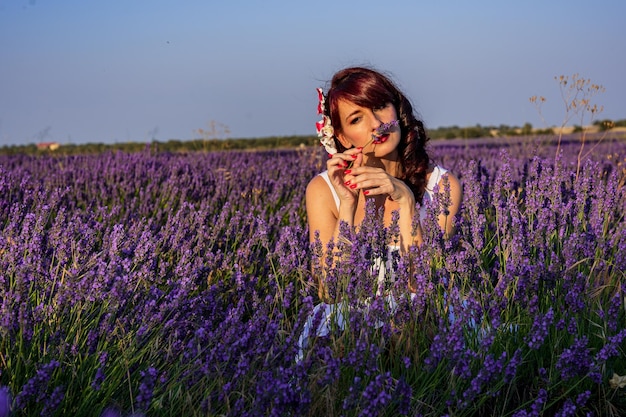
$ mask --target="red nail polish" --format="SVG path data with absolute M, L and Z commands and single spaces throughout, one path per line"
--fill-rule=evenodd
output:
M 329 153 L 328 156 L 328 158 L 332 158 L 333 156 L 333 155 Z
M 350 185 L 350 188 L 353 189 L 357 187 L 357 184 L 354 184 Z
M 344 174 L 349 174 L 352 172 L 350 171 L 352 170 L 348 169 L 344 171 Z
M 350 181 L 346 181 L 344 184 L 347 186 L 348 186 L 352 183 Z
M 355 159 L 357 158 L 357 155 L 352 155 L 352 158 Z
M 368 195 L 370 191 L 368 190 L 364 190 L 363 193 L 364 195 Z

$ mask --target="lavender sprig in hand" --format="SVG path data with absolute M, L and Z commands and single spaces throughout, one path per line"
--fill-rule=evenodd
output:
M 372 140 L 370 141 L 376 144 L 381 143 L 380 140 L 381 136 L 389 134 L 399 125 L 399 121 L 397 119 L 390 122 L 381 124 L 372 135 Z

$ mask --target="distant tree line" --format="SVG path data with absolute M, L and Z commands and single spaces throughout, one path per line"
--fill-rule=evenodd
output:
M 466 127 L 460 127 L 455 125 L 448 127 L 441 127 L 433 129 L 429 129 L 429 134 L 432 139 L 453 139 L 462 138 L 469 139 L 474 138 L 497 137 L 523 136 L 538 135 L 552 135 L 557 132 L 552 128 L 535 129 L 530 123 L 526 123 L 522 126 L 511 126 L 503 124 L 496 126 L 491 125 L 487 126 L 478 125 Z M 599 131 L 606 131 L 616 127 L 626 127 L 626 119 L 615 121 L 605 119 L 593 121 L 593 125 L 597 127 Z M 583 126 L 573 125 L 573 133 L 582 132 Z
M 0 154 L 47 154 L 62 155 L 85 154 L 95 154 L 105 152 L 138 152 L 142 151 L 157 152 L 185 152 L 243 150 L 247 149 L 254 150 L 303 147 L 315 145 L 319 143 L 316 136 L 276 136 L 274 137 L 223 139 L 203 139 L 181 140 L 174 139 L 166 141 L 132 142 L 106 144 L 102 143 L 71 144 L 63 145 L 54 150 L 38 148 L 36 144 L 4 146 L 0 148 Z
M 256 138 L 205 139 L 180 140 L 174 139 L 166 141 L 132 142 L 106 144 L 102 143 L 65 144 L 54 150 L 49 149 L 41 150 L 36 144 L 4 146 L 0 147 L 0 154 L 46 154 L 65 155 L 99 153 L 107 151 L 136 152 L 142 151 L 159 152 L 197 152 L 201 151 L 254 150 L 306 147 L 319 145 L 318 138 L 314 135 L 308 136 L 279 136 Z M 529 136 L 536 135 L 555 135 L 553 128 L 535 129 L 530 123 L 526 123 L 522 126 L 511 126 L 502 124 L 498 126 L 482 126 L 478 124 L 474 126 L 464 127 L 455 126 L 434 128 L 427 131 L 432 140 L 459 139 L 469 139 L 491 137 Z M 617 127 L 626 127 L 626 119 L 615 121 L 605 119 L 596 121 L 592 124 L 601 132 Z M 579 132 L 583 130 L 581 126 L 574 126 L 573 133 Z
M 553 134 L 552 128 L 541 132 L 535 131 L 530 123 L 526 123 L 522 127 L 512 126 L 502 124 L 498 126 L 489 125 L 485 126 L 480 125 L 461 127 L 455 125 L 447 127 L 442 127 L 428 130 L 429 134 L 432 139 L 454 139 L 461 138 L 466 139 L 505 136 L 525 136 L 533 134 Z

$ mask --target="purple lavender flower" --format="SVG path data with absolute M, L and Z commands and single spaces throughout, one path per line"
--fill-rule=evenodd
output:
M 518 347 L 509 362 L 506 366 L 504 372 L 504 383 L 508 383 L 512 382 L 517 372 L 517 368 L 521 365 L 522 361 L 522 350 Z
M 11 410 L 11 397 L 10 392 L 8 387 L 1 386 L 0 389 L 0 417 L 9 417 Z
M 65 397 L 65 386 L 56 386 L 53 391 L 48 398 L 45 399 L 44 406 L 40 414 L 42 416 L 48 416 L 53 414 L 57 409 Z
M 554 315 L 554 310 L 550 307 L 548 311 L 545 315 L 538 315 L 535 320 L 532 327 L 530 332 L 526 338 L 527 344 L 531 349 L 539 349 L 543 344 L 545 340 L 549 333 L 550 328 L 553 323 Z
M 581 408 L 584 407 L 587 403 L 591 396 L 591 391 L 587 390 L 578 395 L 576 398 L 576 405 Z
M 577 407 L 573 400 L 569 398 L 567 399 L 566 399 L 563 405 L 559 411 L 555 414 L 555 417 L 570 417 L 575 415 L 576 413 Z
M 101 385 L 104 381 L 106 376 L 104 370 L 107 362 L 108 356 L 108 352 L 101 352 L 99 359 L 99 365 L 96 371 L 96 373 L 92 382 L 91 385 L 92 388 L 97 391 L 101 388 Z
M 392 396 L 389 391 L 392 384 L 391 374 L 388 372 L 384 374 L 379 374 L 364 388 L 362 395 L 362 404 L 360 415 L 367 416 L 378 416 L 392 400 Z
M 15 397 L 15 406 L 18 410 L 24 407 L 33 399 L 37 401 L 42 401 L 46 398 L 48 385 L 53 372 L 60 366 L 59 362 L 54 359 L 37 370 L 35 376 L 28 380 L 19 393 Z
M 381 124 L 376 130 L 372 137 L 372 142 L 375 144 L 380 143 L 381 137 L 390 134 L 399 124 L 399 120 L 393 120 L 393 121 L 386 123 Z
M 539 391 L 535 400 L 531 406 L 531 411 L 530 416 L 540 416 L 547 401 L 548 397 L 548 392 L 542 387 Z
M 567 380 L 573 378 L 582 377 L 586 375 L 592 364 L 591 350 L 588 347 L 588 341 L 587 337 L 582 337 L 582 338 L 575 340 L 573 344 L 562 352 L 556 364 L 556 368 L 560 373 L 562 379 Z
M 600 364 L 602 364 L 610 358 L 620 356 L 620 350 L 619 346 L 626 340 L 626 329 L 622 329 L 619 333 L 608 338 L 607 342 L 597 353 L 595 357 L 595 361 Z
M 100 415 L 100 417 L 121 417 L 122 415 L 116 408 L 110 407 L 105 408 Z
M 157 380 L 158 375 L 158 371 L 153 367 L 149 367 L 146 371 L 140 371 L 141 378 L 141 382 L 139 386 L 138 393 L 136 397 L 137 407 L 141 410 L 148 410 L 150 406 L 152 399 L 153 393 Z

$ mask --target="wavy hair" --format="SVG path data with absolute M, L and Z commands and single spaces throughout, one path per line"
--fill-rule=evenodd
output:
M 398 149 L 400 157 L 401 174 L 399 178 L 407 184 L 414 194 L 417 201 L 421 202 L 426 186 L 426 177 L 430 160 L 426 148 L 426 144 L 430 139 L 427 134 L 423 122 L 415 116 L 412 105 L 406 97 L 388 77 L 374 70 L 363 67 L 351 67 L 339 71 L 333 77 L 327 95 L 327 103 L 325 111 L 331 119 L 334 129 L 338 133 L 342 131 L 341 121 L 339 116 L 338 103 L 341 100 L 349 101 L 359 106 L 369 108 L 376 108 L 391 102 L 396 110 L 401 131 L 401 139 Z M 346 149 L 335 136 L 335 142 L 339 153 Z

